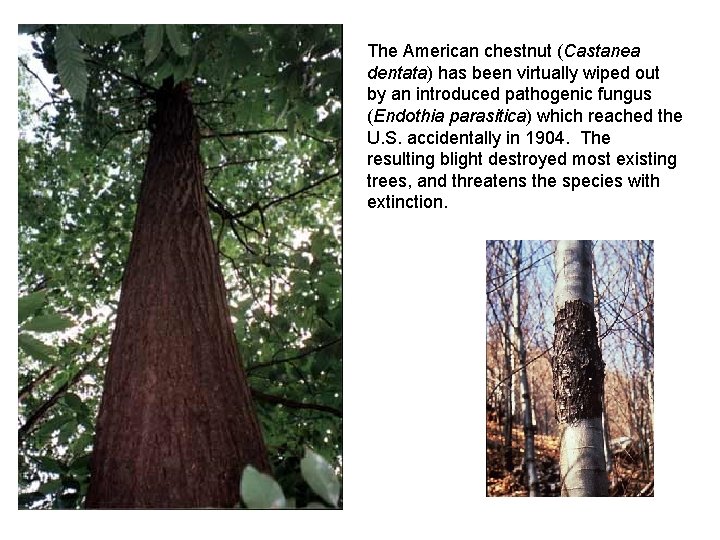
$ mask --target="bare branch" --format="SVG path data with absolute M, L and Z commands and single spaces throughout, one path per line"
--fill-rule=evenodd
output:
M 41 84 L 50 97 L 53 103 L 59 102 L 57 94 L 50 90 L 45 84 L 39 76 L 39 75 L 34 72 L 22 58 L 18 58 L 18 62 Z

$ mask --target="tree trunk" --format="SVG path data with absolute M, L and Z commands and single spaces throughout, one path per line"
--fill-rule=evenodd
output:
M 604 377 L 604 366 L 598 344 L 598 336 L 593 307 L 592 262 L 592 247 L 590 241 L 558 241 L 556 248 L 555 324 L 554 350 L 552 359 L 553 381 L 553 392 L 556 402 L 556 413 L 561 435 L 560 450 L 561 496 L 608 496 L 608 480 L 605 468 L 602 416 L 602 401 Z
M 524 459 L 527 476 L 529 496 L 537 496 L 537 487 L 538 482 L 535 463 L 534 440 L 534 432 L 531 393 L 527 374 L 524 342 L 521 329 L 520 302 L 520 252 L 521 246 L 520 242 L 514 242 L 512 250 L 513 268 L 513 351 L 516 356 L 520 372 L 520 385 L 521 389 L 523 422 L 525 445 Z
M 613 462 L 613 458 L 610 443 L 610 434 L 608 416 L 608 411 L 604 395 L 604 382 L 603 384 L 602 415 L 602 422 L 604 442 L 604 452 L 606 472 L 608 476 L 609 484 L 609 488 L 614 487 Z M 601 315 L 600 300 L 600 286 L 596 262 L 593 253 L 592 260 L 592 276 L 594 284 L 594 305 L 598 334 L 600 334 Z M 598 344 L 600 352 L 602 358 L 602 341 L 599 337 Z
M 156 96 L 157 112 L 152 116 L 153 133 L 140 192 L 133 235 L 111 345 L 97 427 L 86 506 L 90 508 L 164 508 L 231 507 L 239 501 L 239 485 L 242 471 L 248 463 L 265 472 L 270 467 L 248 387 L 241 365 L 229 313 L 224 284 L 212 238 L 203 189 L 203 167 L 199 153 L 199 132 L 185 87 L 165 84 Z
M 614 483 L 615 481 L 613 473 L 613 458 L 610 443 L 610 437 L 609 424 L 607 416 L 607 409 L 604 397 L 603 402 L 602 422 L 604 442 L 604 452 L 606 472 L 609 480 L 609 487 L 614 487 Z
M 512 365 L 510 343 L 510 326 L 506 320 L 504 338 L 504 351 L 505 367 L 507 379 L 506 379 L 504 395 L 505 405 L 504 430 L 504 442 L 505 464 L 506 470 L 511 472 L 513 468 L 512 443 L 512 427 L 513 423 L 512 404 Z
M 648 417 L 647 422 L 643 422 L 643 431 L 640 435 L 644 463 L 648 471 L 653 460 L 653 405 L 651 368 L 650 363 L 651 343 L 647 329 L 647 322 L 651 321 L 651 316 L 646 319 L 642 316 L 647 316 L 650 303 L 648 296 L 648 282 L 647 275 L 649 259 L 641 260 L 641 255 L 644 250 L 641 241 L 635 241 L 635 255 L 631 257 L 633 268 L 633 291 L 637 322 L 637 329 L 640 345 L 644 383 L 645 388 L 640 392 L 643 396 L 647 393 L 647 400 Z

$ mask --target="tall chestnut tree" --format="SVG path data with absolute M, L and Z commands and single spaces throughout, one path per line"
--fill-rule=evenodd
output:
M 21 358 L 21 375 L 32 389 L 21 402 L 19 441 L 22 477 L 44 481 L 39 492 L 22 492 L 20 505 L 109 508 L 231 507 L 238 503 L 241 472 L 247 464 L 277 475 L 287 489 L 306 443 L 333 459 L 341 455 L 341 314 L 339 240 L 341 57 L 339 26 L 23 25 L 19 31 L 33 35 L 33 48 L 54 83 L 41 82 L 49 100 L 34 111 L 39 120 L 34 139 L 26 138 L 20 152 L 20 291 L 46 290 L 51 305 L 73 315 L 81 330 L 78 337 L 66 339 L 56 354 L 64 359 L 58 382 L 46 374 L 53 359 L 31 351 Z M 26 75 L 44 81 L 36 69 L 20 58 Z M 321 418 L 309 429 L 308 412 Z

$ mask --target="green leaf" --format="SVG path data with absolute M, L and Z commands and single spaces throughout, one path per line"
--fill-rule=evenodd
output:
M 70 439 L 76 432 L 78 428 L 78 422 L 75 420 L 71 420 L 63 425 L 60 429 L 58 435 L 58 444 L 61 446 L 66 446 Z
M 85 476 L 89 474 L 90 464 L 92 454 L 88 453 L 80 456 L 73 460 L 70 464 L 68 468 L 69 472 L 76 475 Z
M 54 417 L 47 421 L 38 428 L 36 435 L 39 439 L 44 440 L 48 438 L 54 431 L 59 430 L 63 426 L 69 422 L 73 421 L 73 416 L 69 415 L 63 415 Z
M 40 456 L 37 460 L 43 471 L 53 473 L 60 474 L 65 472 L 65 468 L 63 463 L 51 457 L 47 456 Z
M 186 42 L 182 25 L 165 25 L 165 31 L 169 41 L 173 49 L 179 56 L 183 57 L 189 54 L 190 49 Z
M 186 68 L 181 80 L 185 80 L 191 78 L 195 72 L 198 64 L 199 55 L 197 51 L 198 50 L 194 50 L 190 58 L 189 63 L 186 59 L 185 64 Z
M 80 40 L 91 45 L 100 46 L 107 42 L 111 38 L 106 25 L 88 24 L 74 24 L 72 25 L 68 25 L 72 33 Z
M 238 35 L 234 35 L 229 40 L 226 47 L 222 50 L 219 62 L 220 71 L 224 77 L 228 77 L 233 73 L 244 73 L 252 63 L 253 59 L 253 53 L 252 49 L 244 39 Z
M 160 52 L 163 42 L 164 31 L 163 30 L 163 25 L 148 25 L 145 30 L 144 44 L 145 54 L 145 65 L 150 65 L 156 58 Z
M 31 34 L 44 26 L 43 24 L 18 24 L 18 34 Z
M 111 34 L 116 37 L 122 37 L 130 34 L 137 30 L 140 25 L 136 24 L 112 24 L 110 30 Z
M 18 345 L 23 351 L 34 359 L 47 362 L 51 362 L 54 351 L 52 348 L 26 333 L 20 333 L 18 336 Z
M 46 291 L 42 290 L 22 297 L 18 299 L 18 324 L 21 323 L 46 303 Z
M 81 398 L 76 394 L 72 393 L 69 393 L 63 396 L 63 400 L 65 404 L 76 412 L 77 414 L 84 415 L 86 406 L 84 404 Z
M 184 80 L 184 76 L 188 68 L 182 63 L 177 63 L 173 65 L 173 78 L 176 83 Z
M 59 25 L 55 42 L 55 52 L 57 61 L 58 73 L 62 86 L 66 88 L 72 98 L 80 102 L 84 102 L 88 84 L 87 72 L 85 62 L 85 56 L 78 40 L 67 25 Z
M 306 447 L 305 455 L 301 461 L 301 474 L 313 491 L 331 505 L 336 507 L 339 499 L 340 489 L 340 483 L 332 466 L 321 456 Z
M 245 319 L 247 311 L 251 308 L 254 301 L 252 297 L 239 302 L 236 306 L 231 305 L 229 309 L 230 309 L 230 313 L 241 321 Z
M 40 315 L 33 318 L 22 326 L 21 329 L 26 331 L 41 332 L 53 332 L 67 329 L 74 326 L 74 323 L 69 319 L 63 316 L 56 314 L 48 314 L 44 315 Z
M 73 453 L 83 452 L 91 445 L 93 441 L 93 436 L 91 432 L 86 431 L 79 436 L 76 440 L 71 443 L 70 448 Z
M 241 490 L 242 498 L 248 508 L 253 509 L 274 509 L 286 507 L 286 500 L 281 487 L 271 476 L 260 472 L 250 465 L 247 465 L 244 470 L 241 483 Z
M 51 480 L 41 485 L 38 489 L 39 492 L 48 495 L 54 493 L 62 487 L 62 482 L 59 478 L 55 480 Z
M 173 64 L 169 61 L 164 62 L 156 72 L 156 76 L 159 81 L 163 81 L 166 78 L 173 75 Z
M 264 88 L 267 83 L 268 78 L 263 75 L 246 75 L 238 80 L 236 84 L 239 89 L 251 90 Z
M 71 374 L 67 371 L 62 371 L 55 377 L 52 384 L 53 392 L 58 390 L 69 381 Z
M 19 508 L 27 508 L 31 506 L 35 502 L 42 500 L 46 497 L 42 493 L 34 492 L 31 493 L 22 493 L 18 495 L 18 504 Z
M 297 120 L 297 116 L 293 111 L 288 114 L 287 124 L 288 136 L 291 139 L 295 137 L 296 132 Z
M 309 504 L 305 507 L 308 509 L 328 509 L 328 507 L 323 504 L 322 503 L 313 501 L 314 502 L 307 503 Z

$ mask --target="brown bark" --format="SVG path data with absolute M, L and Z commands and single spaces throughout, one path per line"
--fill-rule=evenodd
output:
M 241 472 L 248 463 L 265 472 L 270 467 L 246 379 L 241 367 L 226 298 L 224 285 L 212 239 L 203 187 L 203 166 L 199 153 L 199 133 L 191 103 L 184 87 L 164 85 L 156 96 L 153 133 L 140 192 L 131 247 L 125 273 L 105 379 L 104 392 L 97 425 L 91 481 L 85 505 L 90 508 L 164 508 L 231 507 L 238 502 Z

